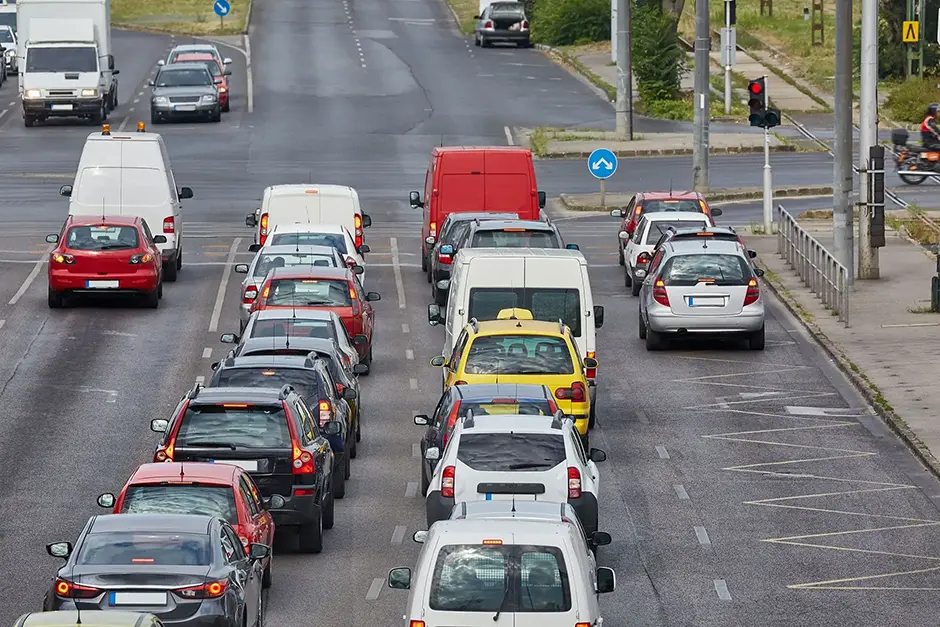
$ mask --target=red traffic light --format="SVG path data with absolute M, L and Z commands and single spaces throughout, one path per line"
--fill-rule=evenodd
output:
M 763 87 L 759 82 L 755 81 L 750 83 L 749 88 L 750 92 L 755 95 L 759 95 L 762 91 Z

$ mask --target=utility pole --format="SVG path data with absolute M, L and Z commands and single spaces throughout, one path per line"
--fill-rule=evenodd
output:
M 868 204 L 871 193 L 868 172 L 870 148 L 877 144 L 878 107 L 877 102 L 878 60 L 878 0 L 862 0 L 862 19 L 860 77 L 860 123 L 859 174 L 860 188 L 859 199 L 860 207 L 858 247 L 858 279 L 876 279 L 880 278 L 878 251 L 871 246 L 870 235 L 870 218 L 871 208 Z
M 631 33 L 631 4 L 633 0 L 617 0 L 617 28 L 616 32 L 617 52 L 617 87 L 616 110 L 616 131 L 618 136 L 633 140 L 632 74 Z
M 835 3 L 835 128 L 833 186 L 834 206 L 833 204 L 834 254 L 837 260 L 847 268 L 849 286 L 854 283 L 855 268 L 854 259 L 854 206 L 852 202 L 853 180 L 853 97 L 852 91 L 853 55 L 853 0 L 840 0 Z
M 710 112 L 709 101 L 710 94 L 709 77 L 710 26 L 709 19 L 708 0 L 695 0 L 696 19 L 694 53 L 694 109 L 693 158 L 693 189 L 703 193 L 708 191 L 709 181 L 708 167 L 709 125 Z
M 611 63 L 616 64 L 617 60 L 617 18 L 618 0 L 611 0 L 611 6 Z
M 732 110 L 732 65 L 734 64 L 736 47 L 736 33 L 735 29 L 736 19 L 736 0 L 725 0 L 724 4 L 725 8 L 725 28 L 721 30 L 722 62 L 725 71 L 724 80 L 724 107 L 726 115 L 730 115 Z

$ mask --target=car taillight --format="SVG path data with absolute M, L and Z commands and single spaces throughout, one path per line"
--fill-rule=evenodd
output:
M 430 236 L 436 238 L 437 232 L 437 223 L 435 222 L 430 222 L 429 228 L 430 230 Z
M 258 295 L 258 291 L 257 287 L 253 286 L 247 286 L 243 294 L 243 304 L 249 304 L 253 303 L 256 299 Z
M 655 301 L 664 306 L 671 306 L 663 279 L 657 279 L 654 285 L 652 294 Z
M 710 213 L 708 208 L 705 202 L 700 200 L 699 202 L 701 209 L 703 213 L 710 216 Z
M 267 238 L 268 234 L 269 217 L 268 213 L 264 213 L 261 217 L 260 224 L 260 232 L 259 243 L 263 246 Z
M 293 450 L 292 470 L 293 474 L 311 474 L 315 473 L 315 465 L 313 457 L 310 453 L 301 449 L 295 441 L 292 446 Z
M 421 620 L 411 620 L 410 623 L 410 627 L 426 627 L 425 621 Z
M 493 23 L 492 21 L 488 21 L 484 24 L 484 28 L 487 29 L 493 29 Z
M 455 404 L 448 417 L 446 423 L 445 431 L 442 440 L 445 447 L 449 438 L 449 435 L 456 424 L 459 416 L 461 401 L 458 400 Z
M 325 424 L 331 420 L 333 412 L 332 407 L 330 402 L 325 400 L 321 400 L 318 404 L 319 418 L 319 422 L 321 427 Z
M 51 253 L 51 259 L 53 263 L 61 264 L 66 265 L 74 264 L 75 262 L 74 256 L 68 254 L 60 253 Z
M 346 258 L 345 263 L 348 268 L 353 268 L 357 266 L 358 264 L 356 260 L 352 257 L 350 256 Z
M 439 253 L 439 263 L 447 265 L 450 265 L 452 262 L 452 256 L 448 254 Z
M 744 306 L 752 304 L 758 301 L 760 297 L 760 291 L 758 283 L 756 279 L 752 278 L 749 281 L 744 301 Z
M 586 376 L 588 379 L 592 379 L 596 378 L 596 368 L 587 368 L 586 371 Z M 586 353 L 586 357 L 592 359 L 596 359 L 596 351 L 589 351 Z
M 132 256 L 129 263 L 134 265 L 141 264 L 149 263 L 153 261 L 153 256 L 148 253 L 144 254 L 140 254 Z
M 169 216 L 163 219 L 163 232 L 170 234 L 175 233 L 175 219 L 173 216 Z
M 523 21 L 522 24 L 522 30 L 528 30 L 529 28 L 529 24 L 527 21 Z
M 455 466 L 448 466 L 443 469 L 441 484 L 441 496 L 445 498 L 454 498 L 455 478 Z
M 570 400 L 574 402 L 584 402 L 586 397 L 586 392 L 584 384 L 580 380 L 572 383 L 570 387 L 566 388 L 557 388 L 555 391 L 555 396 L 560 400 Z
M 239 537 L 242 544 L 246 549 L 248 548 L 250 544 L 250 540 L 246 537 L 242 535 L 239 536 Z
M 101 590 L 92 587 L 80 585 L 61 578 L 57 578 L 55 584 L 55 590 L 57 595 L 61 597 L 76 599 L 86 599 L 93 598 L 101 594 Z
M 363 241 L 363 236 L 362 219 L 361 214 L 356 213 L 354 217 L 354 221 L 355 227 L 354 231 L 355 235 L 355 245 L 357 249 L 362 245 Z
M 227 92 L 227 88 L 223 85 L 220 85 L 218 89 L 221 95 Z
M 638 254 L 637 261 L 637 265 L 643 265 L 647 264 L 650 260 L 650 255 L 645 252 Z
M 568 467 L 567 471 L 568 477 L 568 499 L 576 499 L 581 497 L 582 493 L 582 485 L 581 474 L 578 468 L 574 467 Z
M 551 414 L 553 414 L 559 410 L 557 404 L 554 400 L 554 398 L 549 398 L 548 401 L 549 409 Z
M 207 582 L 200 585 L 182 588 L 174 590 L 175 594 L 185 599 L 208 599 L 220 597 L 225 593 L 228 585 L 228 580 L 222 579 Z
M 154 459 L 155 462 L 172 462 L 175 450 L 175 444 L 174 440 L 172 440 L 164 446 L 160 447 L 155 454 Z

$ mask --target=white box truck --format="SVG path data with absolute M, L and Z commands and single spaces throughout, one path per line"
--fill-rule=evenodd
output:
M 111 50 L 110 23 L 110 0 L 17 0 L 17 50 L 19 93 L 22 100 L 24 122 L 27 127 L 52 117 L 83 117 L 100 124 L 117 105 L 117 75 Z

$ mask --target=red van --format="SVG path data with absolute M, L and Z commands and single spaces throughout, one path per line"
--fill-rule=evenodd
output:
M 427 272 L 428 256 L 436 240 L 439 226 L 447 215 L 458 212 L 482 212 L 516 213 L 524 220 L 539 220 L 546 201 L 545 192 L 538 192 L 531 150 L 514 146 L 494 146 L 490 147 L 436 147 L 432 149 L 425 182 L 424 201 L 418 191 L 410 192 L 410 203 L 413 208 L 423 208 L 422 243 L 421 247 L 422 269 Z

